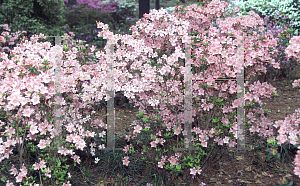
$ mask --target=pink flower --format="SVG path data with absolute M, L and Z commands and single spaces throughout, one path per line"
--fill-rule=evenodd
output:
M 71 178 L 71 175 L 69 171 L 68 173 L 68 177 Z
M 39 144 L 37 146 L 41 149 L 47 148 L 46 147 L 48 144 L 49 146 L 51 142 L 48 140 L 42 140 L 44 139 L 40 140 Z
M 15 168 L 13 164 L 12 167 L 10 170 L 12 173 L 11 174 L 15 176 L 19 173 L 18 172 L 16 168 Z
M 142 128 L 140 125 L 138 125 L 134 127 L 134 133 L 140 133 L 140 132 Z
M 177 157 L 172 156 L 167 160 L 173 165 L 177 165 L 180 164 L 176 161 L 178 161 Z
M 2 36 L 0 36 L 0 41 L 1 43 L 5 43 L 6 41 L 6 39 Z
M 27 170 L 25 166 L 24 167 L 24 163 L 23 166 L 22 166 L 20 174 L 24 177 L 26 177 L 27 173 Z
M 33 135 L 38 133 L 40 131 L 36 130 L 38 129 L 38 126 L 35 126 L 31 125 L 30 129 L 30 133 Z
M 58 153 L 63 154 L 65 157 L 68 153 L 68 149 L 64 148 L 60 148 L 58 151 Z
M 5 152 L 6 148 L 5 145 L 0 145 L 0 154 L 6 153 Z
M 76 130 L 76 129 L 73 124 L 68 124 L 66 127 L 67 131 L 71 133 L 72 132 Z
M 224 142 L 225 143 L 229 143 L 229 137 L 227 136 L 225 136 L 224 140 L 223 138 Z
M 236 147 L 234 146 L 238 144 L 234 141 L 232 139 L 229 143 L 229 148 L 234 147 Z
M 175 135 L 179 135 L 181 131 L 180 127 L 179 129 L 178 127 L 174 132 Z
M 152 148 L 156 148 L 157 142 L 155 141 L 153 141 L 150 143 Z
M 83 148 L 87 146 L 86 145 L 85 142 L 80 142 L 82 143 L 76 143 L 76 147 L 77 149 L 81 149 L 83 152 Z
M 219 137 L 217 137 L 213 140 L 216 142 L 218 142 L 218 145 L 223 145 L 223 140 Z
M 280 145 L 287 141 L 287 136 L 283 134 L 279 134 L 276 139 L 278 140 L 278 145 Z
M 29 117 L 33 114 L 34 110 L 27 106 L 26 109 L 23 110 L 23 116 L 28 117 Z
M 63 184 L 62 186 L 71 186 L 70 181 L 68 181 L 68 182 Z
M 158 166 L 159 168 L 163 168 L 163 167 L 165 164 L 162 159 L 159 163 L 158 161 Z
M 21 174 L 20 172 L 16 178 L 16 181 L 17 183 L 22 182 L 23 176 Z
M 46 163 L 43 159 L 42 161 L 41 158 L 39 158 L 40 162 L 40 164 L 36 163 L 32 166 L 34 166 L 34 170 L 38 170 L 46 168 Z
M 48 167 L 45 173 L 45 175 L 49 178 L 51 178 L 51 173 L 50 175 L 51 171 Z
M 130 161 L 127 159 L 129 159 L 128 155 L 127 157 L 124 157 L 123 160 L 123 165 L 129 166 L 128 165 Z
M 239 7 L 235 7 L 233 11 L 234 12 L 239 12 Z
M 33 96 L 31 100 L 31 102 L 34 104 L 32 105 L 36 105 L 40 103 L 40 98 L 37 94 L 36 96 Z
M 70 158 L 74 159 L 79 165 L 81 161 L 79 156 L 77 155 L 75 155 Z
M 193 179 L 195 177 L 197 173 L 200 175 L 202 171 L 202 169 L 201 171 L 199 166 L 197 169 L 197 171 L 195 167 L 191 168 L 190 169 L 191 172 L 189 173 L 193 175 Z
M 175 153 L 176 158 L 177 157 L 179 157 L 183 154 L 181 153 Z
M 14 136 L 15 133 L 15 129 L 12 127 L 10 127 L 6 126 L 6 128 L 5 132 L 8 132 L 9 137 L 11 138 L 13 134 Z
M 14 186 L 14 184 L 12 182 L 11 184 L 9 180 L 7 180 L 6 185 L 7 186 Z
M 165 140 L 162 138 L 160 138 L 160 143 L 163 147 L 163 143 L 167 140 Z
M 203 147 L 207 147 L 207 142 L 206 141 L 202 141 L 201 144 Z
M 34 169 L 35 170 L 39 170 L 39 165 L 40 164 L 36 163 L 33 165 Z

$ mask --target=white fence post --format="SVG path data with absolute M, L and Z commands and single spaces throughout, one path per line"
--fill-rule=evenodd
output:
M 114 153 L 115 147 L 115 125 L 114 98 L 115 94 L 114 87 L 114 44 L 112 39 L 108 38 L 107 43 L 108 49 L 106 49 L 107 55 L 107 76 L 108 74 L 107 83 L 107 149 L 110 150 L 112 149 Z
M 192 125 L 191 120 L 192 122 L 192 85 L 191 62 L 191 38 L 188 36 L 184 36 L 185 44 L 185 52 L 186 62 L 185 67 L 184 84 L 185 88 L 184 105 L 184 122 L 185 120 L 184 129 L 184 138 L 185 148 L 190 149 L 192 148 L 191 139 L 192 135 L 191 133 Z
M 237 106 L 238 104 L 237 111 L 237 121 L 238 119 L 237 126 L 237 130 L 236 134 L 237 138 L 237 148 L 240 149 L 244 149 L 245 147 L 245 139 L 244 128 L 245 126 L 244 121 L 245 115 L 244 108 L 245 104 L 244 95 L 245 90 L 244 85 L 244 59 L 244 39 L 245 38 L 241 37 L 240 43 L 237 48 L 237 63 L 238 70 L 237 68 Z M 239 92 L 239 89 L 241 89 L 241 92 Z

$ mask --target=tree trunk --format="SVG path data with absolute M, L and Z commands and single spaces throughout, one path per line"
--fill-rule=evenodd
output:
M 149 14 L 150 10 L 150 0 L 139 0 L 139 19 L 141 19 L 145 13 L 148 14 Z
M 68 0 L 68 6 L 77 5 L 77 4 L 76 0 Z
M 159 10 L 160 8 L 159 0 L 156 0 L 156 5 L 155 3 L 156 10 Z

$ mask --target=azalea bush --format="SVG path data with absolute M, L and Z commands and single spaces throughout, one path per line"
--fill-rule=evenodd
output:
M 290 59 L 285 56 L 284 50 L 288 45 L 290 38 L 299 35 L 299 26 L 300 22 L 298 13 L 299 11 L 299 1 L 287 0 L 288 1 L 273 0 L 269 1 L 255 0 L 243 1 L 238 0 L 234 1 L 232 6 L 229 6 L 228 10 L 232 10 L 236 5 L 240 10 L 237 15 L 248 15 L 250 10 L 254 11 L 258 14 L 264 19 L 266 27 L 268 27 L 265 33 L 267 34 L 271 34 L 278 39 L 278 43 L 277 47 L 278 51 L 275 55 L 279 55 L 274 59 L 280 62 L 280 69 L 274 69 L 271 64 L 267 71 L 270 71 L 273 78 L 282 77 L 288 77 L 290 80 L 290 76 L 295 72 L 298 71 L 300 67 L 295 61 Z
M 182 123 L 182 116 L 178 118 L 181 122 L 177 123 L 180 125 L 173 124 L 178 122 L 178 120 L 172 122 L 172 118 L 176 118 L 171 116 L 170 117 L 170 112 L 163 113 L 158 109 L 164 105 L 163 101 L 168 99 L 164 97 L 168 93 L 162 92 L 164 93 L 158 92 L 163 89 L 156 88 L 156 92 L 162 96 L 158 96 L 157 94 L 148 94 L 149 97 L 143 93 L 140 97 L 141 102 L 134 98 L 130 100 L 137 102 L 145 108 L 144 111 L 147 110 L 147 105 L 153 106 L 155 110 L 153 114 L 156 113 L 156 117 L 150 117 L 143 118 L 143 122 L 136 126 L 132 136 L 136 137 L 140 133 L 142 135 L 152 129 L 151 124 L 157 127 L 156 129 L 162 129 L 156 133 L 156 136 L 152 135 L 151 138 L 153 140 L 151 143 L 151 147 L 156 149 L 157 153 L 161 150 L 160 146 L 156 146 L 159 144 L 163 146 L 169 146 L 167 145 L 170 140 L 163 138 L 171 135 L 172 138 L 172 133 L 166 131 L 171 131 L 171 127 L 176 135 L 180 135 L 182 130 L 180 123 Z M 251 132 L 258 132 L 260 136 L 269 137 L 273 136 L 273 124 L 269 121 L 263 115 L 263 110 L 259 106 L 261 102 L 258 97 L 253 100 L 256 90 L 258 94 L 256 96 L 261 96 L 266 94 L 268 92 L 269 95 L 265 97 L 270 98 L 272 91 L 272 96 L 275 91 L 274 87 L 270 86 L 266 89 L 269 91 L 258 93 L 261 90 L 266 90 L 262 87 L 264 87 L 268 84 L 265 83 L 261 84 L 257 82 L 253 85 L 250 86 L 249 90 L 247 90 L 247 86 L 249 86 L 249 82 L 246 82 L 246 90 L 247 94 L 245 95 L 246 101 L 249 100 L 246 104 L 246 108 L 248 107 L 249 110 L 246 109 L 246 113 L 255 110 L 258 115 L 255 115 L 251 113 L 247 114 L 247 117 L 252 119 L 248 123 L 252 125 L 250 129 Z M 149 27 L 145 26 L 145 27 L 139 26 L 139 33 L 137 27 L 130 28 L 135 31 L 133 38 L 143 38 L 142 34 L 150 35 L 151 32 L 156 33 L 155 28 L 156 30 L 156 24 L 152 24 L 148 22 L 150 20 L 153 22 L 159 20 L 159 17 L 153 17 L 149 16 L 142 20 L 146 23 L 137 25 L 149 25 Z M 166 165 L 166 167 L 164 167 L 166 161 L 166 157 L 162 156 L 161 162 L 157 159 L 159 167 L 169 169 L 176 172 L 180 172 L 182 166 L 178 163 L 180 155 L 176 155 L 167 160 L 170 162 L 170 165 Z M 256 49 L 260 49 L 257 44 L 254 44 L 253 48 L 249 47 L 253 45 L 246 45 L 245 48 L 249 50 L 246 54 L 246 67 L 248 66 L 247 61 L 249 64 L 249 66 L 253 66 L 252 62 L 259 62 L 252 59 L 258 60 L 258 56 L 254 57 L 255 58 L 250 57 Z M 224 100 L 214 100 L 209 99 L 207 100 L 202 100 L 202 105 L 205 109 L 203 110 L 208 110 L 212 109 L 216 102 L 221 102 Z M 217 141 L 219 145 L 223 145 L 223 143 L 229 143 L 229 147 L 234 146 L 234 141 L 229 141 L 231 135 L 225 137 L 223 142 L 222 138 L 217 137 L 214 141 Z M 260 43 L 260 46 L 266 46 L 267 40 L 271 43 L 276 43 L 276 40 L 272 36 L 268 35 L 266 41 L 265 38 L 267 37 L 260 37 L 260 40 L 263 40 L 265 44 Z M 218 130 L 216 135 L 214 135 L 216 130 L 211 130 L 207 137 L 211 137 L 220 135 L 222 133 L 220 129 L 224 129 L 224 125 L 221 127 L 215 127 L 220 130 Z M 241 17 L 235 18 L 240 21 L 235 23 L 233 27 L 241 28 L 240 25 L 245 24 L 251 22 L 249 21 L 241 20 Z M 209 147 L 207 142 L 208 138 L 203 137 L 202 140 L 199 135 L 199 141 L 202 142 L 197 145 L 204 147 Z M 165 69 L 160 67 L 161 71 L 159 72 L 162 74 L 171 73 L 173 78 L 176 71 L 172 72 L 169 67 Z M 217 22 L 222 29 L 228 29 L 229 24 L 224 21 L 217 20 Z M 151 65 L 147 67 L 149 68 L 151 66 L 154 68 L 160 66 L 161 61 L 151 60 Z M 176 111 L 170 107 L 180 100 L 173 99 L 170 105 L 166 105 L 170 110 L 175 112 Z M 196 175 L 196 172 L 200 174 L 201 170 L 194 167 L 191 171 L 191 174 Z M 215 35 L 217 29 L 213 28 L 209 28 L 209 22 L 206 26 L 209 31 Z M 184 19 L 184 15 L 189 16 L 188 12 L 184 12 L 181 8 L 181 12 L 186 14 L 181 15 L 180 18 Z M 129 162 L 129 157 L 124 157 L 124 162 L 127 166 Z M 155 48 L 159 48 L 164 45 L 159 45 L 155 39 L 156 42 L 152 42 L 156 44 Z M 261 121 L 257 120 L 255 123 L 253 119 L 258 116 L 261 117 Z M 221 120 L 223 124 L 231 124 L 225 121 L 226 117 Z M 251 73 L 245 73 L 247 78 L 255 74 Z M 251 32 L 252 36 L 257 36 L 257 31 Z M 172 50 L 168 50 L 168 48 L 164 48 L 167 55 Z M 191 6 L 189 10 L 196 10 L 196 6 Z M 104 28 L 104 32 L 108 35 L 111 33 Z M 271 63 L 272 63 L 278 67 L 278 63 L 274 63 L 274 60 L 271 59 Z M 130 43 L 124 42 L 123 46 L 126 44 L 130 44 L 131 47 L 134 42 Z M 250 12 L 250 15 L 257 17 L 254 12 Z M 254 66 L 253 70 L 259 70 L 258 66 Z M 160 14 L 158 13 L 161 17 L 168 16 L 162 13 Z M 156 70 L 147 69 L 147 72 L 151 72 Z M 173 85 L 177 83 L 168 83 L 167 81 L 167 85 Z M 259 31 L 263 31 L 263 27 L 259 27 Z M 147 101 L 143 102 L 142 100 L 148 100 L 152 98 L 152 100 L 147 102 Z M 127 137 L 129 142 L 131 136 L 129 134 Z M 293 52 L 288 54 L 294 56 L 296 55 Z M 145 153 L 147 148 L 145 147 L 142 152 Z M 174 40 L 170 39 L 171 43 L 176 41 L 176 39 Z M 166 120 L 171 120 L 171 122 L 167 124 Z M 216 124 L 218 121 L 218 119 L 213 120 Z M 275 48 L 276 45 L 273 45 L 270 49 Z M 158 33 L 158 36 L 163 35 L 163 33 Z M 197 60 L 204 57 L 198 56 Z M 263 66 L 262 69 L 264 71 L 267 69 Z M 196 89 L 197 90 L 201 89 L 198 85 Z M 137 52 L 137 48 L 131 50 Z M 126 151 L 130 150 L 129 145 L 126 150 Z M 257 106 L 252 107 L 254 102 Z M 211 101 L 214 103 L 207 103 L 207 101 Z M 196 134 L 201 133 L 200 129 Z M 164 23 L 161 23 L 157 25 L 164 25 Z M 160 30 L 163 30 L 162 26 L 160 26 Z M 231 20 L 235 20 L 233 19 L 227 19 L 227 21 Z M 168 21 L 169 25 L 175 25 L 170 23 Z M 103 24 L 100 24 L 100 27 L 103 27 Z M 205 121 L 201 123 L 210 123 Z M 197 127 L 192 130 L 196 131 Z M 223 30 L 223 34 L 227 32 Z M 122 43 L 118 45 L 122 47 Z M 263 56 L 262 55 L 263 52 L 258 55 Z M 212 81 L 210 85 L 214 85 Z M 151 39 L 155 38 L 156 34 Z M 254 50 L 252 52 L 251 53 L 250 49 Z M 159 88 L 159 85 L 154 86 Z M 197 93 L 192 94 L 197 96 Z M 162 116 L 157 113 L 162 113 Z M 164 115 L 168 118 L 163 118 Z M 155 11 L 153 15 L 157 14 Z M 178 116 L 178 109 L 176 116 Z M 234 127 L 234 125 L 228 125 L 230 126 Z M 187 11 L 188 7 L 184 10 Z M 229 132 L 234 130 L 230 129 Z M 260 22 L 261 25 L 264 22 Z M 244 31 L 248 29 L 242 29 Z M 201 31 L 196 33 L 202 33 Z M 136 140 L 140 142 L 140 139 Z M 222 53 L 221 55 L 226 55 Z M 248 56 L 247 54 L 252 54 Z M 254 91 L 255 92 L 251 92 L 251 90 Z M 249 102 L 252 104 L 250 106 Z M 146 128 L 143 128 L 143 124 L 144 126 Z M 204 152 L 203 156 L 205 154 L 205 150 Z M 272 52 L 269 54 L 272 55 Z M 197 50 L 195 53 L 197 54 Z M 155 97 L 152 95 L 156 95 Z M 146 112 L 147 114 L 150 112 Z M 166 121 L 162 123 L 162 121 Z M 206 50 L 199 50 L 202 51 Z M 149 42 L 149 45 L 151 46 Z M 228 75 L 226 74 L 228 78 Z M 176 65 L 175 68 L 176 70 Z
M 262 37 L 257 32 L 249 33 L 249 29 L 258 26 L 260 32 L 264 29 L 262 20 L 252 11 L 249 16 L 229 17 L 222 17 L 228 3 L 213 1 L 203 7 L 194 5 L 184 8 L 178 6 L 172 16 L 162 9 L 158 11 L 154 10 L 131 27 L 132 35 L 115 35 L 109 31 L 109 25 L 98 22 L 97 27 L 104 29 L 98 33 L 98 37 L 110 38 L 115 45 L 115 91 L 125 91 L 124 95 L 141 110 L 133 123 L 134 131 L 125 137 L 130 144 L 124 148 L 123 165 L 133 168 L 134 164 L 133 157 L 141 157 L 142 162 L 152 160 L 159 169 L 165 169 L 177 175 L 186 170 L 194 178 L 201 173 L 210 155 L 216 154 L 216 150 L 235 146 L 237 125 L 235 112 L 238 102 L 235 94 L 242 89 L 232 81 L 216 83 L 212 78 L 236 78 L 237 60 L 237 47 L 242 39 L 241 35 L 245 34 L 245 49 L 248 49 L 245 55 L 245 76 L 247 80 L 261 70 L 265 71 L 264 62 L 269 62 L 275 67 L 280 67 L 271 57 L 277 42 L 272 36 Z M 20 153 L 14 167 L 10 165 L 11 174 L 15 177 L 6 182 L 27 183 L 35 184 L 35 182 L 52 183 L 58 178 L 58 185 L 69 185 L 68 165 L 72 164 L 80 166 L 81 161 L 80 152 L 87 151 L 98 161 L 101 157 L 96 149 L 105 147 L 105 143 L 96 144 L 94 138 L 105 138 L 105 126 L 103 122 L 95 120 L 86 125 L 84 124 L 92 118 L 89 113 L 91 106 L 102 100 L 106 93 L 107 67 L 105 53 L 96 51 L 94 46 L 83 54 L 84 48 L 74 46 L 73 42 L 64 42 L 63 52 L 59 47 L 51 47 L 50 42 L 40 43 L 36 42 L 44 36 L 33 36 L 30 41 L 24 39 L 19 46 L 10 51 L 10 55 L 1 52 L 0 72 L 2 72 L 3 86 L 0 90 L 2 106 L 7 115 L 13 113 L 6 123 L 2 121 L 1 161 L 7 162 L 12 156 L 12 148 L 16 146 L 20 152 L 24 150 L 31 159 L 23 160 Z M 206 78 L 203 82 L 193 83 L 192 90 L 193 116 L 192 145 L 200 150 L 191 154 L 175 153 L 175 144 L 182 146 L 184 134 L 188 131 L 183 131 L 184 118 L 183 95 L 184 84 L 183 77 L 185 69 L 181 59 L 185 58 L 183 45 L 187 40 L 187 34 L 198 36 L 192 39 L 192 61 L 193 77 Z M 255 82 L 252 86 L 246 81 L 245 105 L 247 120 L 251 132 L 257 132 L 260 136 L 273 137 L 273 124 L 264 117 L 260 98 L 275 96 L 276 89 L 266 83 Z M 62 111 L 64 115 L 61 136 L 62 147 L 57 151 L 61 156 L 54 162 L 50 154 L 55 134 L 53 111 L 54 76 L 53 69 L 55 65 L 55 54 L 64 60 L 62 77 L 66 79 L 62 83 Z M 298 38 L 292 38 L 285 54 L 289 57 L 296 57 Z M 82 80 L 90 78 L 90 82 L 73 83 L 78 78 Z M 281 134 L 278 142 L 283 143 L 285 134 Z M 194 14 L 194 19 L 190 19 L 189 14 Z M 34 50 L 40 55 L 31 55 Z M 36 176 L 27 177 L 37 171 Z M 155 153 L 152 157 L 147 151 Z M 212 26 L 213 21 L 219 28 Z M 10 86 L 11 82 L 17 83 Z M 293 141 L 297 138 L 292 136 Z
M 47 185 L 47 179 L 51 178 L 58 179 L 55 185 L 58 185 L 64 181 L 67 177 L 71 178 L 70 173 L 68 173 L 68 168 L 70 163 L 65 164 L 66 158 L 57 159 L 49 155 L 49 150 L 43 150 L 46 146 L 50 144 L 49 137 L 44 139 L 40 140 L 40 143 L 32 142 L 25 142 L 24 136 L 28 131 L 31 134 L 29 138 L 30 140 L 37 138 L 36 132 L 39 132 L 36 126 L 32 125 L 32 127 L 29 125 L 21 127 L 22 126 L 19 122 L 21 119 L 21 115 L 19 111 L 17 116 L 14 115 L 8 119 L 12 125 L 7 125 L 3 126 L 4 122 L 2 120 L 1 125 L 2 127 L 1 132 L 2 136 L 1 141 L 1 160 L 7 167 L 7 165 L 11 166 L 11 161 L 2 160 L 8 158 L 12 151 L 7 151 L 5 150 L 11 146 L 9 145 L 16 145 L 15 141 L 11 141 L 11 134 L 19 140 L 19 136 L 24 137 L 18 141 L 19 145 L 17 146 L 17 150 L 12 156 L 15 154 L 19 154 L 20 158 L 18 163 L 14 163 L 10 170 L 12 175 L 16 177 L 16 183 L 22 182 L 24 178 L 24 184 L 35 183 L 37 178 L 41 184 L 43 183 Z M 39 126 L 41 130 L 41 135 L 46 135 L 48 126 L 49 131 L 52 131 L 50 126 L 45 119 L 46 125 L 41 124 Z M 36 69 L 30 65 L 26 66 L 24 64 L 23 72 L 26 73 L 26 68 L 30 69 L 30 73 L 31 72 L 37 73 Z M 46 60 L 40 70 L 44 69 L 46 71 L 50 66 L 46 65 Z M 4 65 L 3 58 L 5 59 L 7 56 L 2 53 L 1 57 L 2 65 Z M 49 169 L 49 162 L 53 162 L 57 165 Z M 28 166 L 28 162 L 32 165 L 32 158 L 37 160 L 32 166 Z M 37 41 L 39 37 L 33 37 L 30 39 Z M 3 137 L 9 137 L 7 141 L 2 141 Z M 42 110 L 46 113 L 47 109 L 46 107 L 42 107 Z M 1 72 L 8 72 L 7 70 L 3 71 L 3 66 L 1 66 Z M 24 53 L 24 48 L 17 52 Z M 7 185 L 12 185 L 12 183 L 7 180 Z M 5 132 L 4 127 L 10 131 L 7 133 Z M 48 42 L 46 48 L 52 45 Z M 21 77 L 25 76 L 24 75 L 21 69 Z M 15 60 L 14 55 L 12 55 L 12 60 Z M 27 158 L 24 161 L 22 158 L 22 156 Z M 17 70 L 15 71 L 9 71 L 13 73 L 18 71 Z M 16 131 L 12 128 L 17 127 Z M 42 150 L 40 151 L 36 148 L 37 147 Z M 9 87 L 8 85 L 4 83 L 5 86 Z M 2 96 L 5 96 L 5 92 L 3 95 L 1 91 Z M 13 54 L 13 49 L 10 53 Z M 29 81 L 30 84 L 34 81 Z M 48 116 L 43 115 L 43 118 Z M 20 57 L 16 60 L 19 61 Z M 37 118 L 41 119 L 38 115 Z M 68 183 L 63 185 L 69 185 Z M 15 121 L 12 120 L 14 117 Z M 3 101 L 1 97 L 1 102 Z M 14 158 L 11 159 L 14 161 Z M 48 163 L 48 166 L 45 165 Z M 21 172 L 18 170 L 21 169 Z M 29 173 L 29 176 L 26 174 Z
M 289 28 L 290 24 L 286 25 L 285 25 L 280 21 L 281 22 L 277 22 L 279 21 L 273 22 L 269 20 L 273 20 L 266 17 L 264 18 L 263 18 L 265 26 L 267 29 L 260 33 L 265 36 L 270 35 L 271 35 L 275 38 L 276 38 L 278 44 L 276 48 L 277 51 L 274 54 L 275 58 L 274 59 L 280 63 L 280 69 L 273 68 L 271 63 L 268 67 L 267 66 L 268 71 L 272 73 L 272 79 L 275 79 L 281 76 L 286 77 L 290 74 L 289 73 L 288 68 L 292 66 L 297 66 L 297 64 L 295 60 L 291 60 L 285 56 L 285 52 L 284 51 L 289 44 L 289 41 L 293 32 L 293 30 Z M 286 18 L 286 14 L 283 18 L 284 19 Z M 255 30 L 251 29 L 253 31 L 257 31 L 259 30 Z

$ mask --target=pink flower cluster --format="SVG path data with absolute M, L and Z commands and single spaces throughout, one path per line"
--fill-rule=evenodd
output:
M 296 59 L 300 59 L 300 36 L 296 36 L 290 39 L 292 40 L 289 41 L 290 45 L 286 48 L 285 53 L 289 59 L 290 58 L 295 57 Z
M 16 168 L 15 169 L 14 164 L 11 169 L 11 171 L 10 169 L 12 175 L 16 176 L 16 182 L 18 183 L 22 182 L 22 179 L 25 178 L 26 178 L 27 172 L 27 170 L 25 166 L 24 167 L 24 163 L 22 167 L 20 170 L 21 171 L 19 174 Z
M 14 45 L 15 41 L 19 39 L 16 39 L 23 33 L 28 33 L 25 31 L 21 31 L 23 32 L 18 31 L 17 33 L 12 33 L 12 36 L 9 41 L 6 41 L 5 37 L 2 36 L 8 36 L 10 33 L 6 31 L 10 31 L 12 30 L 8 28 L 8 24 L 4 24 L 3 27 L 4 30 L 8 30 L 3 32 L 2 31 L 0 38 L 0 45 L 6 43 L 8 42 L 8 45 Z M 3 47 L 3 48 L 0 46 L 0 52 L 4 52 L 5 51 L 10 52 L 10 48 L 7 46 Z
M 197 166 L 197 170 L 194 166 L 193 168 L 190 168 L 190 174 L 194 175 L 193 176 L 193 178 L 197 175 L 195 174 L 199 174 L 200 175 L 202 171 L 199 166 L 198 168 Z
M 21 70 L 18 67 L 22 68 L 24 74 L 28 75 L 29 71 L 24 68 L 25 67 L 24 63 L 29 66 L 35 65 L 37 66 L 41 64 L 37 61 L 34 61 L 35 57 L 30 54 L 27 54 L 28 58 L 22 58 L 22 55 L 26 56 L 25 49 L 29 50 L 32 44 L 40 38 L 45 37 L 42 33 L 40 36 L 36 36 L 30 37 L 31 41 L 27 40 L 19 46 L 8 52 L 11 54 L 10 58 L 4 53 L 0 53 L 0 58 L 4 59 L 0 67 L 0 74 L 5 75 L 3 83 L 0 85 L 1 89 L 0 104 L 6 112 L 13 111 L 17 111 L 17 114 L 13 117 L 9 117 L 9 122 L 13 123 L 14 119 L 22 119 L 24 123 L 28 124 L 29 130 L 25 129 L 28 133 L 25 139 L 19 138 L 10 138 L 17 133 L 14 128 L 7 124 L 0 121 L 0 127 L 5 126 L 5 131 L 0 133 L 2 135 L 9 135 L 4 143 L 1 137 L 0 144 L 0 161 L 9 158 L 9 154 L 12 154 L 12 150 L 11 146 L 15 146 L 17 142 L 20 144 L 26 141 L 31 140 L 35 141 L 39 140 L 38 147 L 42 149 L 46 148 L 50 143 L 54 136 L 53 124 L 44 117 L 44 122 L 41 122 L 41 115 L 46 116 L 46 111 L 42 109 L 38 109 L 41 103 L 40 96 L 36 93 L 38 92 L 42 93 L 45 99 L 44 104 L 50 107 L 54 91 L 54 85 L 49 82 L 52 80 L 49 71 L 44 73 L 39 77 L 31 75 L 23 77 L 23 79 L 18 79 Z M 86 146 L 83 139 L 78 139 L 77 136 L 88 137 L 94 137 L 95 133 L 96 132 L 84 131 L 82 127 L 78 125 L 74 126 L 68 125 L 68 131 L 78 132 L 78 135 L 73 135 L 69 137 L 71 142 L 75 143 L 75 147 L 82 150 Z M 80 157 L 75 155 L 73 151 L 63 147 L 59 149 L 59 153 L 66 155 L 70 154 L 73 159 L 78 163 L 80 163 Z M 33 165 L 35 169 L 39 169 L 45 168 L 45 160 L 41 160 Z M 9 34 L 7 31 L 4 35 L 2 32 L 1 41 L 5 42 L 9 41 Z M 83 118 L 79 120 L 80 116 L 76 115 L 71 118 L 76 118 L 81 123 L 86 122 L 89 118 Z M 75 101 L 77 111 L 86 105 Z M 49 43 L 45 43 L 40 49 L 49 49 L 50 47 Z M 37 51 L 45 57 L 47 54 L 47 50 Z M 38 135 L 50 135 L 50 137 L 38 139 Z M 44 176 L 51 177 L 49 168 L 44 174 Z M 16 179 L 20 180 L 23 173 L 21 172 Z M 23 63 L 23 65 L 15 65 L 15 61 Z M 10 104 L 7 104 L 2 100 L 6 98 Z M 64 107 L 61 112 L 66 113 L 67 108 Z M 50 86 L 45 86 L 41 83 L 50 83 Z M 13 185 L 8 180 L 6 185 Z M 98 120 L 93 123 L 100 125 Z M 70 185 L 70 182 L 64 184 L 64 186 Z M 76 95 L 71 96 L 76 100 Z M 33 105 L 25 105 L 30 102 Z M 62 105 L 66 104 L 63 99 Z M 55 64 L 50 63 L 50 67 Z M 6 92 L 6 97 L 2 93 Z M 76 142 L 72 141 L 74 137 Z M 86 113 L 87 109 L 83 111 Z

